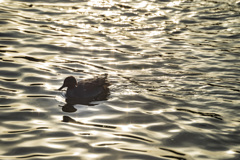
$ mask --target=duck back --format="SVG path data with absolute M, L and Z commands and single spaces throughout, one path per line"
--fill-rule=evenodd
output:
M 86 99 L 90 101 L 91 100 L 98 100 L 103 98 L 104 96 L 105 98 L 109 95 L 109 91 L 108 87 L 110 84 L 107 79 L 107 75 L 105 75 L 101 77 L 95 77 L 91 79 L 81 80 L 83 81 L 78 82 L 77 87 L 70 89 L 67 90 L 66 97 L 68 98 L 83 99 L 87 100 Z

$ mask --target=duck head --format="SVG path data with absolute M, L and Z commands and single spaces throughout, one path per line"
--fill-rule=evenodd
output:
M 66 87 L 67 87 L 71 89 L 71 88 L 75 88 L 77 85 L 77 80 L 74 78 L 76 77 L 70 76 L 66 78 L 65 79 L 63 85 L 57 90 L 61 90 Z

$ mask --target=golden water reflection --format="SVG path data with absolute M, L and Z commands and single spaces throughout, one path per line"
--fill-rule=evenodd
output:
M 44 2 L 14 1 L 0 1 L 1 14 L 0 51 L 0 100 L 1 144 L 0 159 L 83 159 L 182 159 L 186 160 L 199 159 L 238 159 L 240 151 L 239 145 L 239 72 L 239 46 L 238 42 L 239 34 L 238 22 L 239 6 L 238 2 L 208 1 L 201 2 L 197 1 L 129 1 L 99 0 L 62 2 L 58 0 L 53 2 Z M 109 74 L 110 88 L 110 95 L 104 99 L 83 103 L 70 103 L 66 101 L 65 90 L 61 92 L 57 90 L 67 76 L 73 75 L 79 80 L 93 77 L 105 73 Z

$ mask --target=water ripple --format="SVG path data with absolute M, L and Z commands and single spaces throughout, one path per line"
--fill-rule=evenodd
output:
M 206 159 L 238 159 L 240 153 L 239 142 L 239 97 L 240 93 L 239 64 L 239 2 L 235 0 L 226 1 L 220 0 L 190 1 L 165 0 L 157 1 L 122 1 L 108 0 L 66 1 L 56 0 L 49 2 L 43 0 L 39 1 L 19 0 L 2 0 L 0 4 L 0 30 L 0 76 L 1 144 L 0 159 L 131 159 L 177 159 L 181 160 Z M 96 101 L 86 104 L 68 104 L 65 100 L 65 95 L 57 90 L 66 76 L 73 75 L 79 80 L 105 73 L 109 74 L 110 88 L 110 97 L 102 101 Z

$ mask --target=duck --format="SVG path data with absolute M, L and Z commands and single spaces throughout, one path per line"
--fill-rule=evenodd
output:
M 64 81 L 62 86 L 57 90 L 61 91 L 63 88 L 67 87 L 67 90 L 65 95 L 66 97 L 66 102 L 69 103 L 73 104 L 74 103 L 87 104 L 92 101 L 95 101 L 106 100 L 109 94 L 109 88 L 110 84 L 107 78 L 108 76 L 108 74 L 103 74 L 105 75 L 100 75 L 90 79 L 80 80 L 82 81 L 77 82 L 76 78 L 74 76 L 70 76 L 66 77 Z

